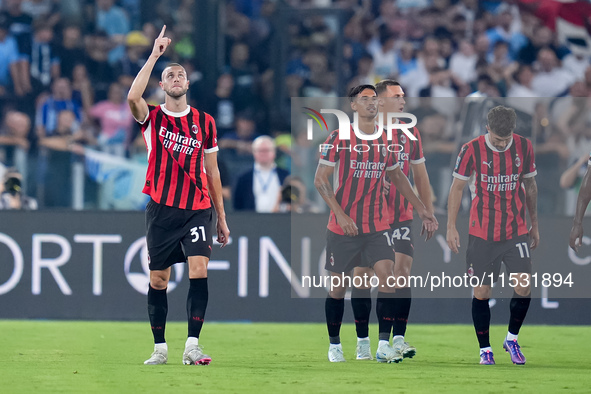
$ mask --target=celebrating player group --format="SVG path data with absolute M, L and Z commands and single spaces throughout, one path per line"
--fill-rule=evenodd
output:
M 420 134 L 416 127 L 411 127 L 413 139 L 397 128 L 390 142 L 387 138 L 387 126 L 378 122 L 377 112 L 403 112 L 405 103 L 403 90 L 397 81 L 383 80 L 375 86 L 365 85 L 354 87 L 349 94 L 352 110 L 358 114 L 360 132 L 368 135 L 381 133 L 376 149 L 360 152 L 350 148 L 363 141 L 353 132 L 350 140 L 340 140 L 338 131 L 331 133 L 324 146 L 339 148 L 322 150 L 315 178 L 315 186 L 331 210 L 328 226 L 325 269 L 333 275 L 377 276 L 379 280 L 376 308 L 379 335 L 376 356 L 377 362 L 396 363 L 416 355 L 417 349 L 404 340 L 411 302 L 411 287 L 386 285 L 387 275 L 409 278 L 412 265 L 414 248 L 412 233 L 413 207 L 418 213 L 428 240 L 439 227 L 433 212 L 431 189 L 425 166 Z M 448 206 L 447 243 L 452 252 L 458 253 L 460 237 L 456 228 L 456 220 L 466 183 L 472 182 L 472 199 L 466 267 L 468 275 L 488 278 L 489 282 L 481 283 L 473 290 L 472 315 L 480 350 L 480 364 L 493 365 L 495 361 L 489 338 L 491 288 L 504 264 L 508 272 L 519 278 L 510 303 L 510 316 L 507 335 L 502 345 L 514 364 L 526 364 L 518 342 L 518 335 L 530 304 L 531 249 L 535 249 L 539 243 L 536 175 L 533 147 L 530 141 L 514 133 L 516 125 L 516 112 L 502 105 L 488 111 L 486 133 L 465 144 L 460 151 L 453 174 L 454 179 L 449 193 Z M 372 304 L 370 287 L 352 288 L 351 299 L 357 334 L 356 359 L 373 360 L 368 327 Z M 332 362 L 345 362 L 340 336 L 346 286 L 330 288 L 325 304 L 329 342 L 328 359 Z M 371 177 L 364 177 L 363 172 L 351 171 L 351 162 L 382 163 L 383 172 Z M 579 207 L 583 212 L 591 197 L 591 180 L 582 189 Z M 582 237 L 580 221 L 575 218 L 571 245 L 575 245 L 574 237 Z M 418 194 L 414 192 L 407 177 L 411 169 Z M 397 150 L 393 153 L 378 147 L 396 144 Z M 334 189 L 327 180 L 334 175 Z M 532 226 L 527 228 L 526 209 Z M 395 282 L 410 284 L 408 280 Z

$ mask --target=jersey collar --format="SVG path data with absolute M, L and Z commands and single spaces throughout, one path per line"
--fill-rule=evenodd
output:
M 512 145 L 514 139 L 514 135 L 513 137 L 504 150 L 499 150 L 492 145 L 490 141 L 490 136 L 488 132 L 485 136 L 485 141 L 487 145 L 492 151 L 497 152 L 504 152 L 508 150 Z
M 190 107 L 188 104 L 186 109 L 180 112 L 174 112 L 167 109 L 166 110 L 165 104 L 162 104 L 161 107 L 162 111 L 167 115 L 175 117 L 182 117 L 187 115 L 190 111 Z

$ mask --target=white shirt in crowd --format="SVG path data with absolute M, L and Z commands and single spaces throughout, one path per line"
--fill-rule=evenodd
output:
M 279 178 L 274 165 L 272 169 L 264 169 L 256 162 L 254 166 L 253 183 L 253 191 L 255 198 L 255 210 L 259 213 L 271 213 L 277 203 L 279 194 L 281 189 L 281 186 Z

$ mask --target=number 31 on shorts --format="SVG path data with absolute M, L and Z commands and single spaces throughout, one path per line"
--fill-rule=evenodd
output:
M 205 227 L 203 226 L 198 226 L 200 227 L 195 227 L 191 228 L 190 233 L 194 238 L 190 241 L 194 242 L 198 242 L 200 240 L 202 241 L 206 241 Z

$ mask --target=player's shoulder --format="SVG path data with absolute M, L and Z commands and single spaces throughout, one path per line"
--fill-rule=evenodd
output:
M 462 152 L 466 151 L 467 150 L 475 150 L 485 142 L 485 135 L 480 135 L 467 142 L 462 146 L 461 151 Z
M 527 138 L 515 133 L 513 133 L 513 139 L 524 145 L 532 145 L 531 141 Z

